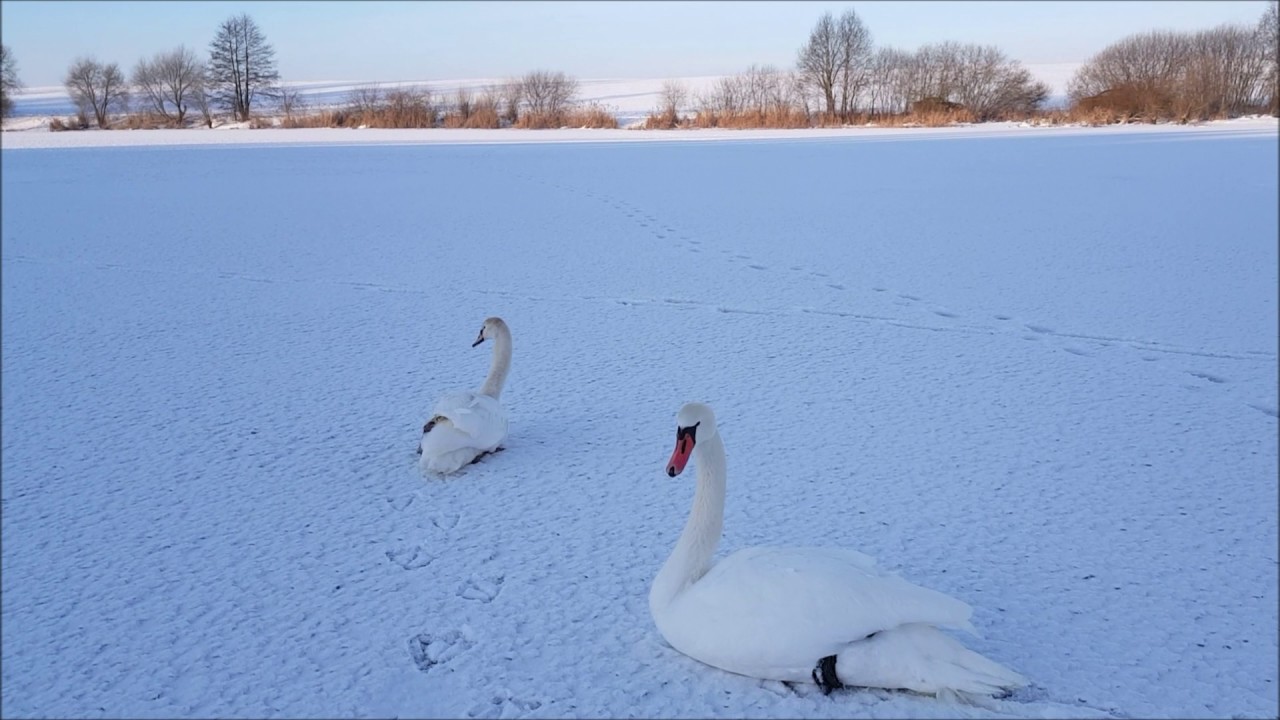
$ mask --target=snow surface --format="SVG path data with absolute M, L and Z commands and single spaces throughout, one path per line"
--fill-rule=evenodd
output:
M 13 149 L 35 138 L 168 138 L 163 132 L 5 133 L 2 160 L 2 715 L 17 716 L 880 717 L 1277 716 L 1277 132 L 1274 120 L 1186 128 L 1020 129 L 785 135 L 679 135 L 709 142 L 621 142 L 442 144 L 437 131 L 362 146 L 333 131 L 301 144 Z M 648 617 L 647 591 L 689 512 L 693 476 L 665 477 L 678 407 L 693 398 L 716 407 L 730 472 L 722 553 L 757 543 L 855 547 L 914 581 L 972 603 L 982 636 L 967 646 L 1027 676 L 1032 686 L 986 709 L 903 693 L 790 687 L 715 671 L 668 648 Z M 514 334 L 507 450 L 442 481 L 421 476 L 414 451 L 429 407 L 443 391 L 480 384 L 490 358 L 469 344 L 489 314 L 506 317 Z M 283 140 L 305 131 L 177 132 L 187 137 Z

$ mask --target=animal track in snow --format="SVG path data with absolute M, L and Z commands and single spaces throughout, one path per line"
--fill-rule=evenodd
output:
M 467 717 L 476 718 L 499 718 L 532 713 L 542 707 L 543 701 L 518 698 L 511 696 L 510 692 L 504 689 L 493 696 L 488 703 L 481 703 L 468 710 Z
M 432 524 L 436 527 L 443 530 L 448 530 L 452 529 L 458 525 L 460 518 L 459 514 L 447 513 L 434 515 L 431 519 Z
M 1226 382 L 1226 379 L 1216 375 L 1204 372 L 1192 371 L 1188 371 L 1189 375 L 1196 378 L 1202 379 L 1215 384 L 1222 384 Z
M 431 555 L 421 546 L 404 546 L 396 549 L 390 550 L 385 553 L 388 559 L 405 570 L 415 570 L 429 565 L 435 558 Z
M 427 673 L 434 667 L 451 661 L 474 646 L 475 642 L 468 634 L 458 630 L 451 630 L 441 634 L 421 633 L 409 639 L 408 644 L 411 658 L 420 671 Z
M 488 577 L 473 576 L 460 585 L 457 591 L 458 596 L 465 599 L 476 600 L 486 604 L 492 602 L 500 592 L 505 579 L 504 575 L 496 575 Z
M 413 503 L 415 495 L 411 493 L 409 494 L 405 494 L 397 497 L 387 498 L 387 502 L 397 511 L 402 511 Z

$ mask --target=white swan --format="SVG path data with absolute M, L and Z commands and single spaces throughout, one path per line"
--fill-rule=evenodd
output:
M 676 448 L 667 467 L 668 476 L 680 475 L 692 454 L 697 456 L 697 483 L 691 514 L 672 553 L 654 580 L 649 597 L 651 614 L 664 639 L 677 650 L 708 665 L 751 677 L 790 682 L 815 682 L 826 693 L 846 685 L 910 690 L 925 694 L 954 693 L 972 700 L 989 695 L 1001 696 L 1026 683 L 1020 675 L 969 650 L 935 626 L 947 626 L 975 632 L 969 621 L 972 609 L 963 602 L 878 569 L 873 558 L 853 550 L 829 548 L 751 547 L 711 564 L 722 532 L 726 468 L 724 448 L 710 406 L 689 402 L 677 414 Z
M 440 398 L 433 409 L 431 418 L 424 426 L 419 448 L 421 468 L 425 471 L 449 474 L 491 452 L 497 452 L 507 435 L 508 418 L 499 398 L 510 367 L 512 343 L 509 328 L 501 318 L 489 317 L 484 322 L 473 348 L 488 339 L 493 339 L 493 350 L 490 370 L 482 387 L 477 391 L 458 391 L 447 394 Z

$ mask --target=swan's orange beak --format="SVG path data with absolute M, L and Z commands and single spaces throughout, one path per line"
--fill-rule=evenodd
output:
M 680 474 L 684 469 L 692 453 L 695 443 L 695 439 L 691 433 L 677 433 L 677 439 L 676 446 L 667 467 L 667 473 L 670 477 L 674 477 Z

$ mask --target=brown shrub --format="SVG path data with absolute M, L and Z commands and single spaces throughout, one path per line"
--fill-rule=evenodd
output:
M 51 132 L 85 130 L 88 129 L 88 123 L 73 117 L 65 120 L 55 117 L 49 121 L 49 129 Z
M 616 117 L 598 104 L 592 103 L 585 107 L 572 109 L 566 113 L 563 124 L 570 127 L 583 128 L 601 128 L 616 129 L 618 125 Z
M 172 128 L 182 127 L 174 119 L 166 118 L 156 113 L 148 112 L 134 113 L 126 115 L 116 127 L 130 130 L 145 129 Z
M 1112 117 L 1122 122 L 1137 119 L 1154 122 L 1160 117 L 1174 114 L 1175 98 L 1170 91 L 1154 86 L 1122 85 L 1079 100 L 1073 107 L 1072 111 L 1086 117 L 1099 118 Z M 1188 111 L 1183 108 L 1183 115 Z
M 469 116 L 464 123 L 463 127 L 471 129 L 496 129 L 501 126 L 500 117 L 496 103 L 488 105 L 481 103 L 474 108 Z
M 285 128 L 329 128 L 354 127 L 359 124 L 352 121 L 359 116 L 346 109 L 338 109 L 334 110 L 324 110 L 308 114 L 296 114 L 291 117 L 283 118 L 280 127 Z

